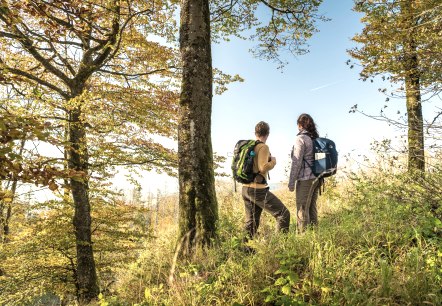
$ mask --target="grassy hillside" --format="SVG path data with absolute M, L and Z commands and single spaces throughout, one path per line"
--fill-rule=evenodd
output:
M 296 235 L 294 194 L 283 189 L 276 192 L 292 213 L 291 231 L 287 234 L 275 234 L 275 221 L 269 214 L 263 214 L 258 236 L 250 244 L 257 252 L 253 254 L 246 253 L 242 244 L 244 211 L 240 194 L 232 192 L 232 186 L 219 184 L 217 191 L 220 209 L 219 238 L 215 247 L 185 260 L 175 260 L 177 220 L 176 195 L 158 196 L 151 206 L 144 207 L 136 201 L 116 200 L 108 202 L 115 196 L 97 197 L 92 211 L 94 218 L 94 244 L 101 291 L 99 305 L 329 305 L 442 305 L 442 175 L 438 173 L 427 173 L 425 179 L 379 171 L 371 171 L 370 175 L 358 174 L 338 182 L 328 179 L 319 203 L 320 226 Z M 71 223 L 72 208 L 68 203 L 52 201 L 30 214 L 25 203 L 16 209 L 11 239 L 0 247 L 0 305 L 75 305 L 74 243 Z
M 242 251 L 241 239 L 242 235 L 243 205 L 239 195 L 227 190 L 218 192 L 221 214 L 219 229 L 220 239 L 217 247 L 186 261 L 174 262 L 175 224 L 163 224 L 162 235 L 147 243 L 138 260 L 120 269 L 115 287 L 99 300 L 102 305 L 300 305 L 308 304 L 327 305 L 423 305 L 442 305 L 442 235 L 440 187 L 440 175 L 429 176 L 425 182 L 419 183 L 407 177 L 389 175 L 379 172 L 369 176 L 359 175 L 338 184 L 327 182 L 325 193 L 320 198 L 320 226 L 301 235 L 295 233 L 295 211 L 294 194 L 284 191 L 276 192 L 292 212 L 292 229 L 288 235 L 274 234 L 274 221 L 268 214 L 264 214 L 258 237 L 250 245 L 256 249 L 256 254 L 247 254 Z

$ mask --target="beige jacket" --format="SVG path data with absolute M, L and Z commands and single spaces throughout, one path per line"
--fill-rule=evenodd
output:
M 271 160 L 271 155 L 269 149 L 267 145 L 263 143 L 259 143 L 255 148 L 255 153 L 254 164 L 253 169 L 254 173 L 258 173 L 263 176 L 268 181 L 268 171 L 274 168 L 276 164 L 276 160 Z M 258 175 L 254 182 L 249 184 L 243 184 L 243 186 L 259 189 L 266 188 L 268 187 L 268 184 L 258 183 L 260 176 Z

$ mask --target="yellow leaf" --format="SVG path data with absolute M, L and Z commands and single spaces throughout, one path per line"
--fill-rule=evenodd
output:
M 321 287 L 322 292 L 327 293 L 331 292 L 331 288 L 325 287 Z

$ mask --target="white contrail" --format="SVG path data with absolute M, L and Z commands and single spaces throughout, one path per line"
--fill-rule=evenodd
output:
M 336 81 L 334 82 L 330 83 L 314 88 L 309 90 L 311 91 L 315 91 L 331 86 L 341 82 L 342 81 Z

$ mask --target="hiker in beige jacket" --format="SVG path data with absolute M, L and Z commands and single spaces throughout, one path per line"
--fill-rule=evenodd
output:
M 257 174 L 253 182 L 249 184 L 243 184 L 242 191 L 242 196 L 245 206 L 245 229 L 248 236 L 246 240 L 251 238 L 255 235 L 259 225 L 261 213 L 264 210 L 270 213 L 276 219 L 277 225 L 277 230 L 282 231 L 288 231 L 290 222 L 290 215 L 289 211 L 279 199 L 274 194 L 270 192 L 267 182 L 269 170 L 273 169 L 276 164 L 276 158 L 271 156 L 269 148 L 266 142 L 270 130 L 269 125 L 265 122 L 261 121 L 256 125 L 255 130 L 256 139 L 260 141 L 255 148 L 255 155 L 253 168 L 253 172 Z
M 297 122 L 299 132 L 295 140 L 291 155 L 292 161 L 288 187 L 291 192 L 296 191 L 297 221 L 298 232 L 303 232 L 308 225 L 317 225 L 318 221 L 317 208 L 317 200 L 321 181 L 317 180 L 311 169 L 310 165 L 313 165 L 314 160 L 313 151 L 313 143 L 312 139 L 319 137 L 315 123 L 311 116 L 307 114 L 301 114 L 298 119 Z

